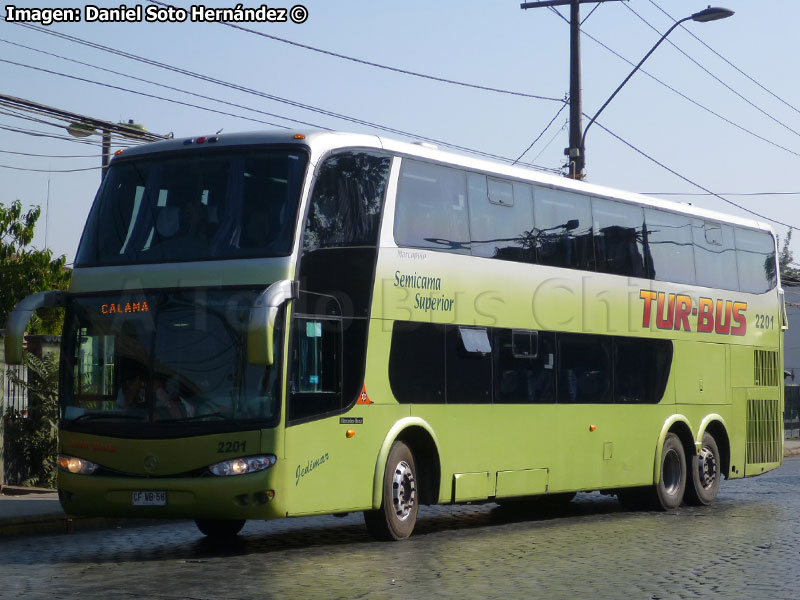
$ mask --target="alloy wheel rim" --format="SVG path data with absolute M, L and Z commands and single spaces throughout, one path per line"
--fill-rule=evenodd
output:
M 711 488 L 715 483 L 717 476 L 717 466 L 716 457 L 709 447 L 705 446 L 701 450 L 699 457 L 698 466 L 701 485 L 706 489 Z
M 400 521 L 404 521 L 408 518 L 416 504 L 416 482 L 411 467 L 405 461 L 401 461 L 396 467 L 393 475 L 392 484 L 392 499 L 395 514 Z

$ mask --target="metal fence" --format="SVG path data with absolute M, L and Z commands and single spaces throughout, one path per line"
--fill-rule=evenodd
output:
M 9 375 L 12 373 L 16 374 L 21 380 L 27 382 L 28 374 L 28 370 L 22 365 L 5 365 L 5 372 L 1 379 L 4 391 L 3 413 L 9 409 L 14 409 L 26 416 L 28 408 L 28 394 L 25 386 L 14 383 Z M 0 365 L 0 369 L 4 365 Z
M 800 436 L 800 385 L 784 385 L 785 393 L 784 426 L 787 437 L 796 437 Z

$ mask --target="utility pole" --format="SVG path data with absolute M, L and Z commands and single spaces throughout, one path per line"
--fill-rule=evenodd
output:
M 567 176 L 574 179 L 583 179 L 585 166 L 585 150 L 582 145 L 583 132 L 582 127 L 581 67 L 580 44 L 580 4 L 584 4 L 627 0 L 541 0 L 532 2 L 526 2 L 519 5 L 523 9 L 562 6 L 570 5 L 570 116 L 569 147 L 564 150 L 568 158 L 569 171 Z
M 11 96 L 0 94 L 0 106 L 21 110 L 42 116 L 59 119 L 68 123 L 64 126 L 70 134 L 76 137 L 84 137 L 99 133 L 102 137 L 102 178 L 105 177 L 111 157 L 111 138 L 112 134 L 143 141 L 157 141 L 171 138 L 172 134 L 164 135 L 147 132 L 143 127 L 130 121 L 126 124 L 122 123 L 115 123 L 48 106 L 31 101 Z

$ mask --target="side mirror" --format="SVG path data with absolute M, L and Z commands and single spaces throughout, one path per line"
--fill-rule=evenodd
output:
M 62 291 L 52 290 L 33 294 L 20 301 L 9 316 L 4 343 L 5 347 L 5 363 L 13 365 L 23 364 L 23 346 L 25 331 L 33 314 L 37 309 L 55 307 L 66 307 L 69 301 L 69 293 Z
M 570 219 L 572 220 L 568 220 L 564 227 L 567 231 L 572 231 L 578 228 L 579 226 L 579 220 L 575 219 Z
M 289 280 L 281 280 L 272 284 L 260 294 L 250 311 L 247 340 L 247 359 L 250 364 L 268 366 L 274 364 L 274 337 L 275 323 L 279 309 L 286 301 L 297 298 L 299 294 L 299 285 L 297 281 Z

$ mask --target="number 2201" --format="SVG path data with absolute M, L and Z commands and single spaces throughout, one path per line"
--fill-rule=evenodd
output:
M 246 441 L 229 441 L 225 442 L 218 442 L 218 453 L 244 452 L 246 448 Z
M 759 329 L 774 329 L 774 316 L 755 314 L 755 327 Z

